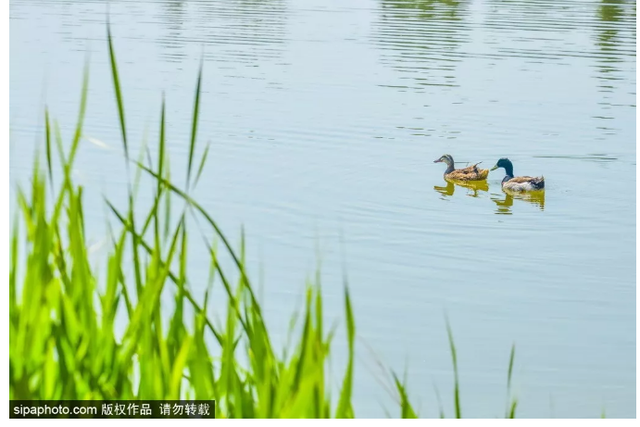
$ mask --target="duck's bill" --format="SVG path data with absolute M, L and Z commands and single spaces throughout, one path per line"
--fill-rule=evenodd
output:
M 496 165 L 490 169 L 490 171 L 494 171 L 494 170 L 498 169 L 498 166 Z
M 434 163 L 442 162 L 442 159 L 436 159 L 438 160 L 434 160 Z

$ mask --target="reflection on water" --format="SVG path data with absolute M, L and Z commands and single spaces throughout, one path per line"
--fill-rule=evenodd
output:
M 543 155 L 533 156 L 533 158 L 565 159 L 585 161 L 600 162 L 605 162 L 618 161 L 619 159 L 614 156 L 602 153 L 590 153 L 585 155 Z
M 496 214 L 511 215 L 512 213 L 511 209 L 515 199 L 521 200 L 532 204 L 538 207 L 542 211 L 544 210 L 545 200 L 545 191 L 521 192 L 515 192 L 504 189 L 502 194 L 492 194 L 491 199 L 496 205 Z
M 455 190 L 455 186 L 452 182 L 446 181 L 446 186 L 434 186 L 434 190 L 445 196 L 441 199 L 446 200 L 446 197 L 448 197 L 453 196 Z
M 635 56 L 635 25 L 632 35 L 629 26 L 616 25 L 617 23 L 627 20 L 635 20 L 635 2 L 631 3 L 625 0 L 601 0 L 599 7 L 598 5 L 597 16 L 599 21 L 595 23 L 595 42 L 600 51 L 599 70 L 606 75 L 600 77 L 606 80 L 608 73 L 618 71 L 614 64 L 621 63 L 625 56 Z M 630 10 L 633 5 L 633 11 Z
M 463 20 L 468 13 L 468 1 L 444 0 L 381 0 L 381 10 L 378 15 L 379 21 L 375 24 L 376 32 L 374 38 L 382 52 L 382 62 L 407 75 L 399 78 L 405 84 L 396 87 L 401 89 L 412 88 L 423 94 L 426 86 L 457 86 L 455 69 L 457 63 L 461 61 L 460 54 L 456 52 L 460 45 L 468 39 L 468 29 Z
M 215 2 L 208 1 L 188 2 L 181 0 L 171 0 L 163 2 L 160 19 L 165 22 L 165 33 L 157 40 L 165 49 L 163 59 L 173 62 L 182 60 L 185 56 L 185 50 L 189 44 L 194 44 L 198 49 L 205 45 L 205 59 L 236 64 L 240 63 L 249 66 L 256 66 L 259 61 L 280 58 L 286 38 L 286 29 L 288 14 L 286 2 L 282 0 L 238 0 Z M 195 18 L 188 27 L 183 27 L 183 15 L 188 8 L 191 16 Z
M 618 135 L 625 129 L 613 120 L 620 115 L 615 110 L 635 107 L 635 90 L 629 91 L 629 69 L 634 67 L 636 51 L 635 22 L 636 2 L 629 0 L 598 0 L 574 1 L 533 0 L 529 1 L 511 0 L 488 0 L 493 13 L 486 14 L 485 27 L 503 31 L 515 31 L 518 35 L 507 43 L 496 40 L 497 50 L 501 57 L 522 58 L 520 72 L 536 72 L 539 65 L 553 63 L 561 71 L 563 67 L 572 66 L 578 71 L 575 78 L 580 78 L 578 74 L 589 71 L 598 90 L 597 106 L 591 113 L 598 140 L 605 140 L 611 136 Z M 584 44 L 585 39 L 591 40 L 592 44 Z
M 490 189 L 486 180 L 478 181 L 461 181 L 449 180 L 445 179 L 446 183 L 446 186 L 434 186 L 434 190 L 444 196 L 443 200 L 454 195 L 456 185 L 462 187 L 468 190 L 467 195 L 471 197 L 478 197 L 480 193 L 478 192 L 486 192 Z
M 597 19 L 594 26 L 595 33 L 593 37 L 597 48 L 597 59 L 595 67 L 598 71 L 597 78 L 599 92 L 603 95 L 599 103 L 601 112 L 597 117 L 609 120 L 614 116 L 611 110 L 617 106 L 613 102 L 616 97 L 616 93 L 620 88 L 620 82 L 625 79 L 621 76 L 623 62 L 630 61 L 635 61 L 635 25 L 618 25 L 622 21 L 631 20 L 635 21 L 635 2 L 629 2 L 625 0 L 601 0 L 598 6 L 596 15 Z M 606 134 L 615 134 L 616 129 L 611 127 L 608 123 L 598 126 Z M 633 33 L 628 30 L 633 26 Z
M 234 62 L 242 59 L 246 62 L 254 63 L 260 60 L 275 59 L 280 58 L 287 36 L 286 26 L 289 15 L 286 2 L 279 0 L 238 0 L 223 2 L 202 2 L 203 29 L 210 28 L 210 42 L 217 44 L 227 44 L 229 52 L 234 54 Z M 221 21 L 219 25 L 210 25 L 213 18 Z
M 181 62 L 186 56 L 183 39 L 183 33 L 184 12 L 185 5 L 183 0 L 171 0 L 160 3 L 162 12 L 159 15 L 160 22 L 164 22 L 166 30 L 166 35 L 159 36 L 158 42 L 163 48 L 161 57 L 170 62 Z

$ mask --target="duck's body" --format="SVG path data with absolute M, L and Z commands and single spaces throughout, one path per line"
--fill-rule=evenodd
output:
M 481 169 L 477 167 L 478 163 L 472 166 L 460 169 L 455 169 L 455 164 L 452 156 L 446 154 L 434 161 L 434 163 L 443 162 L 448 166 L 444 173 L 444 178 L 448 180 L 465 182 L 468 181 L 479 181 L 484 180 L 488 177 L 489 169 Z
M 505 176 L 502 182 L 502 187 L 506 190 L 514 191 L 518 192 L 527 191 L 533 191 L 540 190 L 544 189 L 544 177 L 531 177 L 527 176 L 519 177 L 513 177 Z
M 515 192 L 521 192 L 543 190 L 545 187 L 544 177 L 534 177 L 526 176 L 514 177 L 513 170 L 513 165 L 510 160 L 506 158 L 501 158 L 491 170 L 494 170 L 501 167 L 505 169 L 506 175 L 503 179 L 501 184 L 503 189 Z

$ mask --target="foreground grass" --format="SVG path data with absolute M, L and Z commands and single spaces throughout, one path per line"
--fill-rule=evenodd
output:
M 129 184 L 127 209 L 119 210 L 109 199 L 104 201 L 119 226 L 112 231 L 106 270 L 101 276 L 89 261 L 84 224 L 83 188 L 73 182 L 71 173 L 82 136 L 89 74 L 85 71 L 78 121 L 71 144 L 64 146 L 57 123 L 45 113 L 46 166 L 42 167 L 36 157 L 30 188 L 17 191 L 17 212 L 12 226 L 10 272 L 10 399 L 217 399 L 217 417 L 354 417 L 353 394 L 355 322 L 348 290 L 343 291 L 349 357 L 334 399 L 327 369 L 334 328 L 327 329 L 323 323 L 322 296 L 318 286 L 308 285 L 302 321 L 291 344 L 281 356 L 275 350 L 251 283 L 246 274 L 242 248 L 235 250 L 209 213 L 190 197 L 190 191 L 196 186 L 208 155 L 208 146 L 198 155 L 197 136 L 201 83 L 201 71 L 196 84 L 185 190 L 172 183 L 165 153 L 165 105 L 161 105 L 157 163 L 131 159 L 115 52 L 110 34 L 108 38 L 112 76 L 123 146 L 129 173 L 146 175 L 155 181 L 151 205 L 142 216 L 136 202 L 136 185 Z M 187 245 L 188 237 L 201 237 L 200 231 L 188 227 L 190 216 L 213 231 L 221 248 L 207 241 L 211 284 L 199 301 L 190 292 Z M 209 298 L 212 284 L 223 287 L 226 297 L 226 320 L 215 327 L 207 313 L 211 311 Z M 393 373 L 398 417 L 417 417 L 402 382 Z M 449 329 L 455 376 L 455 416 L 461 417 L 455 346 Z M 171 292 L 175 301 L 171 310 L 161 306 L 161 295 Z M 232 271 L 223 268 L 219 261 L 224 255 L 232 259 Z M 178 218 L 171 218 L 170 211 L 177 206 L 181 212 Z M 515 416 L 515 400 L 505 415 Z M 53 172 L 57 165 L 62 169 L 61 179 Z M 124 332 L 115 326 L 124 318 Z M 513 361 L 513 350 L 509 368 L 509 383 Z

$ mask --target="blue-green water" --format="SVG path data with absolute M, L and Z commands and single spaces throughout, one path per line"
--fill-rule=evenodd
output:
M 407 373 L 411 395 L 422 416 L 438 416 L 437 388 L 448 416 L 452 414 L 452 372 L 443 315 L 449 316 L 458 348 L 463 416 L 499 417 L 504 411 L 509 350 L 514 341 L 517 349 L 514 385 L 521 417 L 600 417 L 634 417 L 636 413 L 635 169 L 636 59 L 635 2 L 617 0 L 591 1 L 549 0 L 389 1 L 367 0 L 160 1 L 109 1 L 131 141 L 136 152 L 145 135 L 154 145 L 163 90 L 168 104 L 168 147 L 175 176 L 184 176 L 194 88 L 200 58 L 204 54 L 204 86 L 199 134 L 201 143 L 211 142 L 211 156 L 195 195 L 235 239 L 244 224 L 254 280 L 261 281 L 269 324 L 284 337 L 290 315 L 300 304 L 305 282 L 321 258 L 326 306 L 330 319 L 342 317 L 342 275 L 347 271 L 357 320 L 358 350 L 355 403 L 358 416 L 380 416 L 394 404 L 375 380 L 380 376 L 375 359 Z M 102 193 L 121 201 L 127 190 L 105 41 L 106 6 L 101 1 L 22 1 L 10 2 L 11 183 L 22 182 L 30 173 L 34 143 L 42 141 L 42 110 L 45 102 L 70 137 L 77 113 L 83 64 L 90 50 L 91 81 L 85 139 L 75 173 L 87 189 L 89 237 L 96 245 L 95 257 L 104 264 L 105 215 Z M 461 162 L 479 162 L 488 167 L 505 155 L 513 160 L 518 175 L 544 175 L 548 184 L 543 200 L 512 199 L 500 191 L 501 170 L 490 173 L 487 189 L 448 188 L 442 178 L 444 165 L 431 163 L 446 152 Z M 336 385 L 342 372 L 343 341 L 338 341 L 334 366 Z M 205 255 L 193 254 L 195 275 L 206 276 Z

